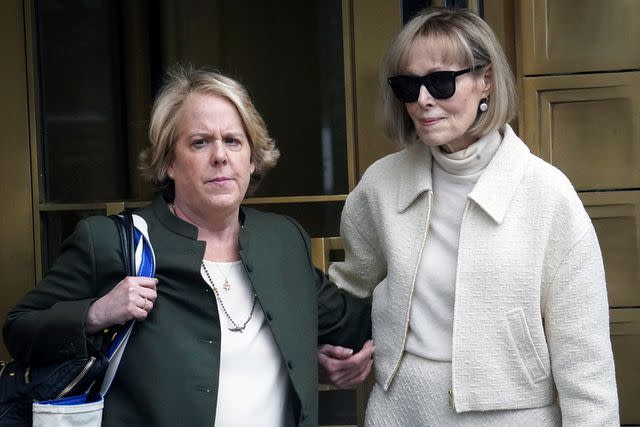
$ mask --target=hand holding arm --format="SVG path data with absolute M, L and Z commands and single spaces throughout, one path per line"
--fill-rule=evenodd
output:
M 333 385 L 339 388 L 350 388 L 363 382 L 367 377 L 371 371 L 373 363 L 373 353 L 375 349 L 372 340 L 368 340 L 361 350 L 354 354 L 352 349 L 326 344 L 318 347 L 319 377 L 320 383 Z

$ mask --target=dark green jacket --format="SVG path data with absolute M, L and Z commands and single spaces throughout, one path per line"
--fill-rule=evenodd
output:
M 136 325 L 105 404 L 103 426 L 214 426 L 217 394 L 225 392 L 217 388 L 220 357 L 220 323 L 214 295 L 199 273 L 206 243 L 196 240 L 198 229 L 174 216 L 160 197 L 138 213 L 148 222 L 150 239 L 156 256 L 156 276 L 159 280 L 157 301 L 147 320 Z M 310 264 L 308 237 L 299 225 L 288 217 L 242 208 L 240 219 L 243 223 L 239 238 L 241 258 L 287 367 L 294 398 L 295 415 L 300 426 L 317 426 L 317 344 L 326 342 L 359 348 L 370 335 L 370 304 L 342 293 Z M 85 336 L 84 321 L 89 305 L 116 285 L 125 274 L 116 227 L 108 217 L 92 217 L 80 222 L 72 236 L 65 241 L 60 257 L 41 283 L 9 312 L 3 331 L 6 344 L 14 358 L 34 363 L 44 363 L 76 356 L 84 357 L 99 345 L 98 338 Z

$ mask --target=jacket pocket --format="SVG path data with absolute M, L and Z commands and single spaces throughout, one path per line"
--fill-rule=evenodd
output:
M 519 355 L 531 378 L 534 383 L 540 382 L 548 377 L 548 373 L 543 364 L 536 350 L 530 333 L 526 321 L 524 312 L 522 308 L 517 308 L 506 313 L 506 317 L 510 333 Z

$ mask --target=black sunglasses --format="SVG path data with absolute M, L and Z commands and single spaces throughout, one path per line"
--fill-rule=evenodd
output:
M 424 85 L 434 99 L 446 99 L 452 97 L 456 91 L 455 79 L 459 76 L 484 67 L 484 65 L 479 65 L 458 71 L 438 71 L 422 76 L 399 75 L 388 78 L 388 82 L 393 92 L 397 99 L 404 103 L 409 103 L 417 101 L 420 93 L 421 86 Z

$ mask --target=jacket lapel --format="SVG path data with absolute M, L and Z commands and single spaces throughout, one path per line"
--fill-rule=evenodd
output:
M 397 209 L 399 213 L 404 212 L 415 200 L 419 195 L 432 189 L 432 179 L 431 175 L 432 161 L 432 157 L 429 148 L 417 141 L 398 154 L 403 156 L 399 163 L 407 166 L 397 170 L 398 180 Z
M 529 149 L 516 135 L 508 124 L 506 125 L 501 145 L 491 161 L 482 174 L 474 188 L 468 197 L 480 207 L 498 224 L 502 223 L 515 194 L 524 176 L 529 159 Z

